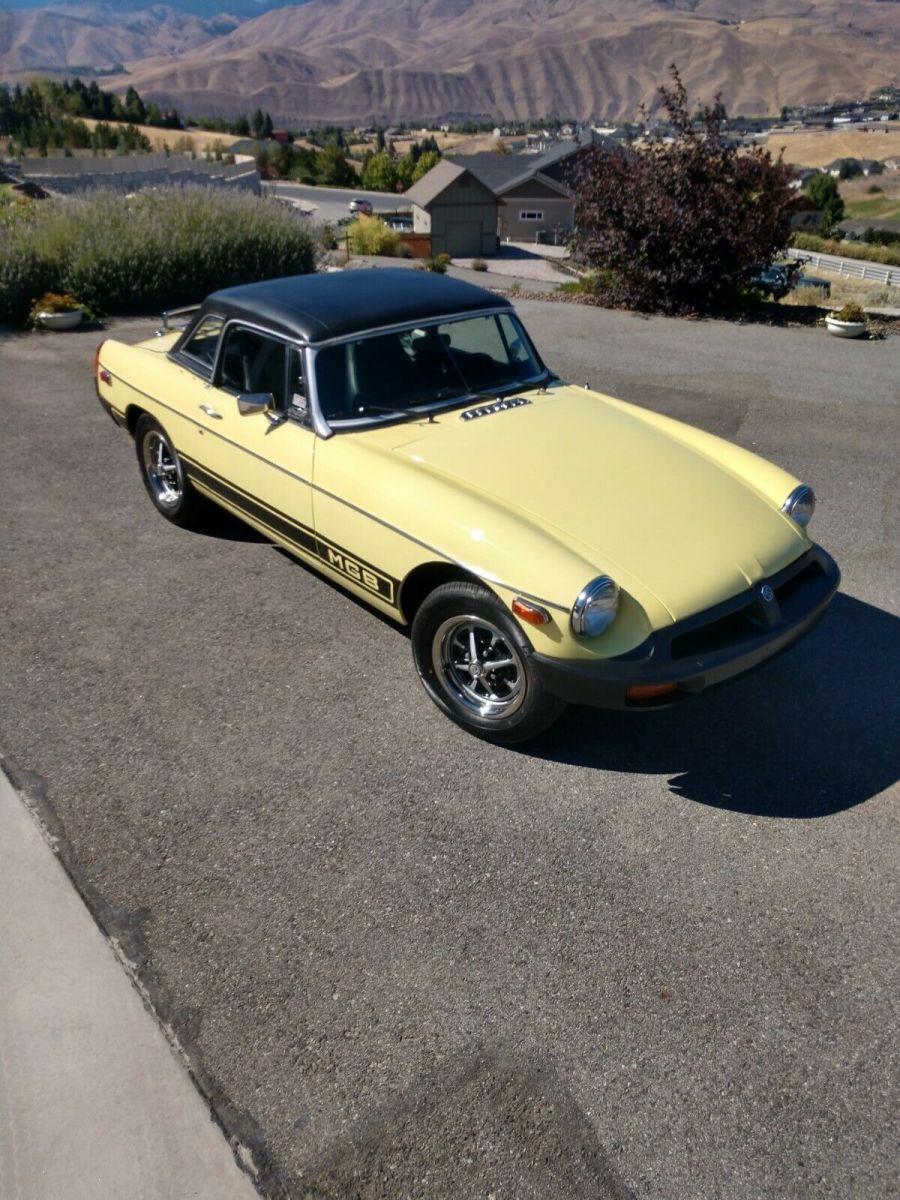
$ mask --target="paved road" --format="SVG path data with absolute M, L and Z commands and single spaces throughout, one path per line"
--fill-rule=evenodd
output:
M 2 339 L 3 655 L 1 744 L 17 779 L 41 805 L 74 875 L 140 966 L 158 1007 L 179 1031 L 222 1114 L 293 1196 L 535 1199 L 824 1197 L 884 1200 L 896 1181 L 898 1088 L 897 858 L 899 621 L 896 446 L 900 437 L 900 339 L 846 345 L 821 333 L 662 320 L 523 301 L 521 309 L 553 366 L 771 454 L 818 487 L 817 534 L 843 564 L 846 585 L 827 620 L 797 649 L 759 673 L 678 710 L 638 718 L 573 710 L 567 723 L 527 752 L 490 748 L 467 737 L 437 714 L 415 682 L 405 635 L 235 524 L 194 536 L 163 523 L 142 493 L 128 441 L 98 409 L 88 377 L 96 334 L 24 335 Z M 151 325 L 124 321 L 118 335 L 135 340 Z
M 399 206 L 409 208 L 408 201 L 404 205 L 403 197 L 376 192 L 320 187 L 279 182 L 264 185 L 265 191 L 299 202 L 304 209 L 313 209 L 312 216 L 317 221 L 332 223 L 350 216 L 349 203 L 354 198 L 365 198 L 371 201 L 375 213 L 396 212 Z

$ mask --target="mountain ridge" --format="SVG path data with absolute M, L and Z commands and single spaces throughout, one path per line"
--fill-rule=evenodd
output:
M 532 0 L 527 8 L 508 0 L 311 0 L 303 5 L 272 7 L 250 19 L 222 18 L 227 28 L 169 8 L 144 10 L 144 26 L 122 20 L 116 41 L 110 28 L 105 44 L 118 46 L 127 71 L 108 77 L 105 85 L 122 91 L 132 83 L 146 100 L 199 115 L 230 116 L 259 107 L 291 125 L 456 121 L 471 118 L 503 121 L 548 115 L 607 120 L 633 116 L 641 104 L 652 109 L 671 62 L 676 61 L 691 96 L 710 101 L 720 92 L 729 112 L 749 115 L 776 112 L 785 104 L 828 102 L 855 97 L 900 80 L 900 4 L 895 0 L 858 0 L 850 8 L 839 0 L 628 0 Z M 38 54 L 61 46 L 58 70 L 66 69 L 67 38 L 49 27 L 59 8 L 0 14 L 0 73 L 8 78 L 35 66 Z M 29 43 L 20 31 L 25 17 L 44 12 L 40 39 Z M 17 40 L 3 33 L 11 15 L 20 18 Z

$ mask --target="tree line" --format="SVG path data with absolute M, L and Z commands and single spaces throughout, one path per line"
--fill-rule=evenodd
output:
M 268 179 L 281 179 L 314 185 L 345 187 L 359 186 L 365 190 L 393 193 L 405 191 L 440 161 L 441 155 L 434 138 L 429 137 L 412 143 L 407 153 L 400 157 L 387 142 L 379 152 L 368 151 L 363 155 L 359 172 L 348 158 L 337 137 L 320 147 L 300 146 L 295 143 L 261 144 L 256 151 L 255 158 L 262 177 Z
M 162 128 L 182 129 L 181 119 L 175 108 L 163 110 L 153 103 L 145 105 L 134 87 L 129 87 L 124 98 L 100 89 L 95 80 L 87 85 L 79 79 L 62 82 L 40 77 L 23 86 L 0 85 L 0 135 L 11 138 L 11 148 L 36 149 L 44 155 L 51 150 L 92 149 L 98 151 L 136 152 L 151 150 L 150 142 L 135 126 L 142 124 L 156 125 Z M 85 116 L 99 122 L 92 131 L 84 121 Z

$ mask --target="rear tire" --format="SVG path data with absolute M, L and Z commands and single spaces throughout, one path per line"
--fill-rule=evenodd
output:
M 186 528 L 199 527 L 207 511 L 206 503 L 193 487 L 169 436 L 160 424 L 150 414 L 143 414 L 138 420 L 135 431 L 135 444 L 140 472 L 145 487 L 157 511 L 173 524 Z
M 566 705 L 543 689 L 532 666 L 532 649 L 521 629 L 492 592 L 476 584 L 459 582 L 442 585 L 430 594 L 421 605 L 412 623 L 412 647 L 415 666 L 425 689 L 440 709 L 458 725 L 483 739 L 502 744 L 517 744 L 538 736 L 555 721 Z

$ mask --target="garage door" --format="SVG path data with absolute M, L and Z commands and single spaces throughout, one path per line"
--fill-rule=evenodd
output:
M 478 222 L 448 222 L 446 226 L 446 236 L 447 252 L 453 257 L 466 257 L 477 256 L 482 253 L 482 224 Z

